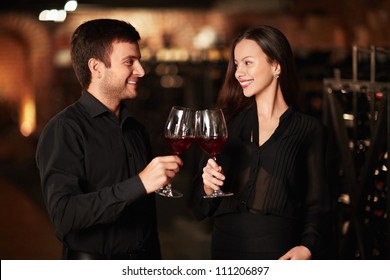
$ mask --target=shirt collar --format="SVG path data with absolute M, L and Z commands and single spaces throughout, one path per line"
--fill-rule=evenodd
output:
M 293 113 L 294 109 L 294 107 L 293 106 L 289 106 L 283 113 L 279 118 L 280 123 L 289 117 Z M 257 119 L 258 115 L 257 114 L 257 110 L 256 103 L 255 103 L 250 107 L 249 111 L 250 110 L 253 116 Z
M 283 113 L 280 117 L 279 119 L 281 123 L 282 122 L 287 119 L 288 119 L 289 115 L 290 117 L 294 110 L 294 107 L 293 106 L 289 106 L 285 112 L 283 112 Z
M 121 101 L 120 107 L 121 105 L 120 116 L 121 123 L 123 126 L 123 124 L 127 119 L 132 117 L 132 116 L 127 106 L 122 102 Z
M 85 108 L 86 110 L 92 118 L 96 117 L 103 114 L 107 112 L 113 115 L 111 111 L 102 103 L 95 97 L 87 91 L 83 91 L 79 101 Z M 122 102 L 120 104 L 121 108 L 120 113 L 120 122 L 122 126 L 123 124 L 127 119 L 132 117 L 129 110 L 126 105 Z
M 86 91 L 83 91 L 79 101 L 85 108 L 88 113 L 89 113 L 91 117 L 95 117 L 99 115 L 109 111 L 109 109 L 104 105 L 96 98 L 93 95 Z
M 258 127 L 259 125 L 258 120 L 257 107 L 255 103 L 248 109 L 248 116 L 250 121 L 245 121 L 243 124 L 243 129 L 242 133 L 248 137 L 248 134 L 252 142 L 258 143 L 259 139 L 258 138 L 259 129 Z M 289 106 L 285 112 L 279 117 L 279 123 L 276 129 L 268 142 L 272 141 L 276 137 L 280 137 L 281 134 L 289 135 L 290 131 L 288 127 L 291 120 L 291 116 L 293 115 L 294 110 L 293 106 Z

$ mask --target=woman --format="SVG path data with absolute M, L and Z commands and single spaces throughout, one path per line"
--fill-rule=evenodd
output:
M 225 80 L 218 99 L 218 106 L 223 108 L 228 124 L 229 138 L 217 161 L 206 159 L 201 166 L 204 167 L 197 178 L 197 186 L 201 186 L 195 194 L 195 213 L 198 218 L 214 217 L 211 255 L 213 259 L 310 259 L 316 256 L 319 250 L 321 226 L 323 215 L 327 209 L 328 197 L 325 181 L 324 138 L 323 126 L 316 119 L 298 112 L 294 108 L 294 97 L 299 93 L 292 51 L 287 38 L 278 30 L 269 26 L 260 26 L 244 32 L 234 40 Z M 222 198 L 204 199 L 202 195 L 211 193 L 219 188 L 233 192 L 233 196 Z

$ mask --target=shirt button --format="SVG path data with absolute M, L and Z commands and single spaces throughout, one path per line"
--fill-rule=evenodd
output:
M 246 201 L 242 200 L 241 199 L 239 207 L 240 211 L 244 211 L 244 212 L 248 210 L 247 208 Z

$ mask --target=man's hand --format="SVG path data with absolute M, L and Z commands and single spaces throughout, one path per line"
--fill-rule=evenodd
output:
M 140 172 L 139 176 L 148 194 L 151 193 L 168 184 L 171 179 L 176 175 L 180 168 L 183 164 L 182 160 L 177 156 L 164 156 L 155 158 L 146 166 L 144 170 Z

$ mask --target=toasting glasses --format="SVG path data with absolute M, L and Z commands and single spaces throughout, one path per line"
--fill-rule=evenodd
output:
M 165 126 L 164 133 L 164 138 L 171 150 L 175 155 L 179 155 L 186 151 L 192 144 L 195 140 L 195 113 L 192 109 L 184 107 L 177 106 L 173 106 L 170 112 Z M 183 194 L 173 189 L 171 182 L 169 184 L 163 187 L 156 191 L 156 193 L 162 196 L 174 198 L 179 198 L 183 196 Z
M 196 112 L 196 136 L 198 143 L 202 149 L 206 152 L 216 161 L 216 157 L 220 152 L 227 140 L 228 134 L 227 127 L 222 109 L 207 109 L 205 110 L 200 110 Z M 204 198 L 224 197 L 233 195 L 233 193 L 226 193 L 221 190 L 217 190 L 219 191 L 215 191 L 210 195 L 205 195 Z

